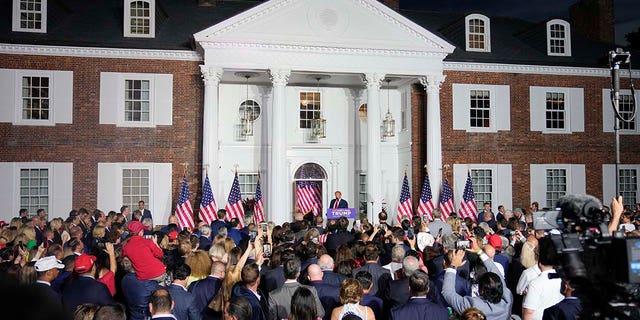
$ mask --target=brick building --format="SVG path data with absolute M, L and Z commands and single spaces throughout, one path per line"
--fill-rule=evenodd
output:
M 175 209 L 182 176 L 186 174 L 195 209 L 199 203 L 204 175 L 208 173 L 219 208 L 224 206 L 237 167 L 242 195 L 251 198 L 260 172 L 268 219 L 281 222 L 289 217 L 295 205 L 295 188 L 298 181 L 312 182 L 321 188 L 320 201 L 325 207 L 338 189 L 353 207 L 372 213 L 385 208 L 395 214 L 404 172 L 410 176 L 413 203 L 417 205 L 426 164 L 436 200 L 444 177 L 452 183 L 456 205 L 460 200 L 468 171 L 472 176 L 478 204 L 485 201 L 510 208 L 523 207 L 536 200 L 545 208 L 564 193 L 586 193 L 607 199 L 615 193 L 615 161 L 614 118 L 609 99 L 610 77 L 608 52 L 616 47 L 611 43 L 613 16 L 612 1 L 581 1 L 571 8 L 571 21 L 553 17 L 536 24 L 509 17 L 491 17 L 478 12 L 459 14 L 402 10 L 397 1 L 353 0 L 190 1 L 172 0 L 94 1 L 0 0 L 0 179 L 1 219 L 8 220 L 22 208 L 46 208 L 51 217 L 66 216 L 71 208 L 99 208 L 108 212 L 144 199 L 159 224 Z M 621 129 L 621 187 L 627 203 L 638 202 L 638 126 L 634 121 Z M 630 91 L 622 90 L 621 111 L 631 112 Z M 388 113 L 396 122 L 392 131 L 381 127 Z M 623 74 L 622 88 L 629 88 L 628 72 Z M 325 119 L 324 135 L 314 125 Z M 596 11 L 600 24 L 589 24 Z

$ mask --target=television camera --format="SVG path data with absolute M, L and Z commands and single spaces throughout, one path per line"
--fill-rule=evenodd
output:
M 620 230 L 610 234 L 608 228 L 607 214 L 603 212 L 601 202 L 595 197 L 588 195 L 566 195 L 558 199 L 555 210 L 533 212 L 533 226 L 535 230 L 546 230 L 553 243 L 559 258 L 555 274 L 549 277 L 561 277 L 565 279 L 580 279 L 586 284 L 581 297 L 583 309 L 582 319 L 640 319 L 640 237 L 626 237 Z

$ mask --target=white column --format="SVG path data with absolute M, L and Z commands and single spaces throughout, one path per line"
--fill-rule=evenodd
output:
M 367 181 L 367 188 L 369 195 L 368 202 L 371 208 L 373 215 L 376 216 L 382 209 L 382 199 L 383 201 L 382 188 L 381 155 L 381 130 L 380 132 L 381 119 L 379 97 L 381 83 L 385 76 L 384 74 L 374 73 L 365 74 L 364 80 L 367 87 Z
M 205 85 L 204 96 L 203 133 L 203 149 L 202 162 L 203 166 L 202 179 L 204 183 L 205 171 L 208 167 L 209 174 L 213 190 L 215 197 L 215 192 L 220 192 L 219 187 L 219 170 L 220 166 L 218 157 L 219 151 L 218 121 L 219 85 L 223 72 L 222 68 L 216 66 L 204 65 L 199 65 Z
M 269 179 L 270 191 L 268 219 L 273 221 L 278 224 L 291 220 L 292 216 L 288 209 L 289 197 L 291 193 L 288 187 L 288 179 L 286 151 L 286 100 L 285 96 L 288 79 L 291 71 L 284 69 L 272 69 L 270 72 L 273 88 L 272 112 L 270 126 L 270 130 L 272 134 L 271 142 L 272 141 L 270 161 Z
M 426 125 L 427 135 L 427 162 L 433 197 L 436 205 L 439 200 L 442 183 L 442 148 L 441 127 L 440 104 L 439 98 L 441 85 L 445 79 L 445 75 L 429 75 L 420 79 L 421 83 L 425 87 L 427 94 L 427 121 Z

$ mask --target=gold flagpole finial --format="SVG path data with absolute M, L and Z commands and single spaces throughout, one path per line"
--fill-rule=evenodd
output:
M 189 162 L 188 164 L 188 162 L 184 162 L 183 164 L 182 162 L 183 168 L 183 175 L 186 176 L 188 169 Z
M 238 163 L 234 163 L 233 167 L 234 166 L 235 173 L 237 174 L 238 169 L 239 165 Z
M 204 167 L 206 176 L 208 176 L 208 170 L 209 164 L 204 164 L 203 167 Z

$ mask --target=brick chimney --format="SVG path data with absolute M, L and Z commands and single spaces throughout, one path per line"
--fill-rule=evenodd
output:
M 397 11 L 400 9 L 400 0 L 378 0 L 382 3 L 394 10 Z
M 615 35 L 614 0 L 581 0 L 570 6 L 569 13 L 572 32 L 579 34 L 593 40 L 614 44 L 615 40 Z

